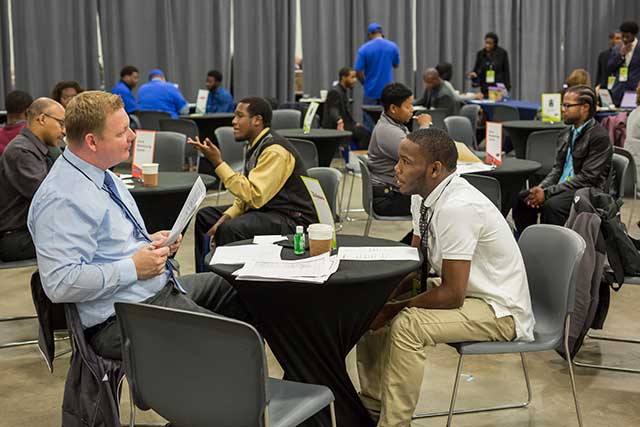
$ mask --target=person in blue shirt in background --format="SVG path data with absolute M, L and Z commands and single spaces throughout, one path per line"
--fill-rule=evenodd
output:
M 135 66 L 129 65 L 123 67 L 120 73 L 121 79 L 113 88 L 110 93 L 118 95 L 123 99 L 126 113 L 131 114 L 138 110 L 137 102 L 135 96 L 132 91 L 137 85 L 139 81 L 139 70 Z
M 229 92 L 224 88 L 221 85 L 223 77 L 220 71 L 216 70 L 210 70 L 207 74 L 205 85 L 209 92 L 206 107 L 206 113 L 210 113 L 235 112 L 235 106 L 233 98 Z
M 185 115 L 189 113 L 189 107 L 187 102 L 176 85 L 173 83 L 167 82 L 163 71 L 159 69 L 153 69 L 149 74 L 149 82 L 141 86 L 138 92 L 138 111 L 163 111 L 169 113 L 172 118 L 178 118 L 179 115 Z
M 373 23 L 368 26 L 368 41 L 359 48 L 354 68 L 356 69 L 358 79 L 364 87 L 363 105 L 370 105 L 379 104 L 382 90 L 387 84 L 393 82 L 393 69 L 398 67 L 400 59 L 398 46 L 393 42 L 385 39 L 383 34 L 381 24 Z M 364 124 L 371 132 L 375 125 L 368 114 L 364 114 Z

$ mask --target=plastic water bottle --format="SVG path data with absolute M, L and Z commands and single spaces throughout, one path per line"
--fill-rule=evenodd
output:
M 294 236 L 294 254 L 297 255 L 303 255 L 305 251 L 305 239 L 303 226 L 296 226 L 296 232 Z

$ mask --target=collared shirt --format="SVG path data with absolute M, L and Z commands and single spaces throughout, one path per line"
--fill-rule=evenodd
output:
M 250 209 L 259 209 L 275 196 L 283 187 L 293 172 L 295 165 L 295 158 L 289 151 L 280 145 L 272 145 L 263 150 L 258 158 L 256 166 L 249 172 L 248 177 L 236 172 L 225 162 L 221 163 L 214 171 L 223 182 L 225 186 L 236 198 L 233 204 L 225 213 L 232 218 L 238 217 Z M 253 147 L 268 134 L 271 128 L 265 128 L 251 143 L 249 147 Z
M 634 37 L 634 41 L 632 42 L 632 46 L 629 52 L 625 55 L 624 59 L 624 63 L 627 68 L 631 62 L 633 55 L 638 43 L 638 39 Z
M 45 293 L 54 302 L 61 303 L 68 302 L 76 304 L 83 326 L 87 328 L 103 322 L 114 314 L 114 302 L 140 302 L 156 294 L 169 280 L 169 272 L 144 280 L 138 280 L 132 256 L 147 244 L 135 231 L 131 221 L 103 188 L 105 171 L 86 162 L 67 149 L 64 154 L 55 164 L 37 192 L 29 211 L 28 226 L 36 248 L 39 271 Z M 144 222 L 133 198 L 124 185 L 112 172 L 107 171 L 115 181 L 120 198 L 143 228 Z
M 497 318 L 513 315 L 516 329 L 516 340 L 531 341 L 533 336 L 534 319 L 531 304 L 525 267 L 519 248 L 506 221 L 498 209 L 483 195 L 463 178 L 454 173 L 438 185 L 424 201 L 417 195 L 412 196 L 412 211 L 414 234 L 419 236 L 420 207 L 423 202 L 428 209 L 427 218 L 432 218 L 429 222 L 428 241 L 428 255 L 430 264 L 437 274 L 441 276 L 443 260 L 465 260 L 471 263 L 466 297 L 480 298 L 492 306 Z
M 138 92 L 138 107 L 140 111 L 163 111 L 169 113 L 172 118 L 177 118 L 183 108 L 188 105 L 186 101 L 178 88 L 172 83 L 159 80 L 153 80 L 141 86 Z
M 573 158 L 573 149 L 575 142 L 577 138 L 588 123 L 595 119 L 590 119 L 578 127 L 572 126 L 571 135 L 571 141 L 568 148 L 566 156 L 565 161 L 563 172 L 558 182 L 559 184 L 571 179 L 574 177 Z
M 0 159 L 0 232 L 26 230 L 27 214 L 31 200 L 47 174 L 52 162 L 48 154 L 48 148 L 29 128 L 25 127 L 20 132 L 7 147 Z
M 215 90 L 211 90 L 208 95 L 206 107 L 206 113 L 211 113 L 234 112 L 235 106 L 233 98 L 229 92 L 223 87 L 219 87 Z
M 2 155 L 7 146 L 20 132 L 27 125 L 26 121 L 22 120 L 10 125 L 0 126 L 0 155 Z
M 397 45 L 393 42 L 383 38 L 377 38 L 367 42 L 359 48 L 356 61 L 354 67 L 356 71 L 363 72 L 365 76 L 364 87 L 364 95 L 369 98 L 380 99 L 382 91 L 385 85 L 393 81 L 393 68 L 398 66 L 399 62 L 399 50 Z
M 122 98 L 127 114 L 131 114 L 138 110 L 137 102 L 135 97 L 130 87 L 121 79 L 112 89 L 111 93 L 119 95 Z

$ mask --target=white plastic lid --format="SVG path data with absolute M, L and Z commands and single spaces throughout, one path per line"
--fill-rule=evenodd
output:
M 304 232 L 304 230 L 303 226 L 299 225 L 297 226 L 296 227 L 296 234 L 300 234 Z

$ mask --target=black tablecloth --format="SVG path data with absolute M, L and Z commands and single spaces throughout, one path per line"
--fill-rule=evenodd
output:
M 135 182 L 135 188 L 129 190 L 134 198 L 144 221 L 147 229 L 151 233 L 162 230 L 170 230 L 178 216 L 183 205 L 187 198 L 190 191 L 198 176 L 198 173 L 186 172 L 159 172 L 157 187 L 144 187 L 141 182 Z M 215 180 L 212 176 L 201 174 L 202 180 L 207 188 L 211 188 Z
M 366 262 L 342 261 L 338 270 L 324 285 L 313 284 L 278 282 L 237 282 L 232 274 L 239 266 L 216 265 L 209 268 L 225 278 L 237 289 L 255 320 L 259 331 L 266 340 L 285 372 L 285 379 L 328 386 L 334 392 L 337 424 L 341 426 L 375 426 L 360 400 L 346 370 L 345 358 L 364 333 L 401 278 L 418 268 L 419 263 L 415 261 L 372 261 Z M 398 242 L 366 237 L 339 235 L 338 246 L 401 246 Z M 303 425 L 330 426 L 329 410 L 325 410 Z M 292 250 L 285 248 L 282 252 L 283 259 L 295 259 Z
M 525 159 L 527 140 L 530 134 L 537 131 L 550 130 L 556 130 L 560 131 L 567 126 L 563 123 L 547 123 L 536 120 L 519 120 L 515 121 L 506 121 L 502 123 L 504 131 L 509 134 L 510 137 L 515 150 L 516 158 Z
M 309 133 L 305 134 L 302 129 L 282 129 L 274 131 L 278 134 L 286 138 L 290 138 L 303 139 L 311 141 L 315 144 L 318 151 L 319 166 L 325 167 L 329 167 L 338 147 L 341 143 L 346 145 L 349 141 L 349 137 L 353 134 L 349 131 L 332 129 L 312 128 Z

